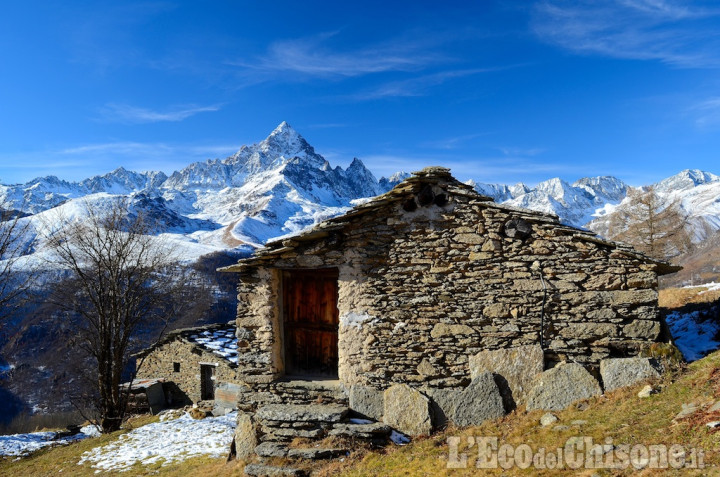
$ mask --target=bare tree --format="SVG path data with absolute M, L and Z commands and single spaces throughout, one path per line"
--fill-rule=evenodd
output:
M 612 216 L 608 225 L 608 234 L 609 238 L 627 243 L 642 252 L 650 256 L 661 259 L 666 259 L 689 250 L 692 244 L 690 235 L 688 231 L 688 216 L 682 208 L 678 199 L 666 204 L 652 186 L 647 188 L 631 190 L 628 194 L 628 201 L 620 206 Z
M 31 270 L 21 271 L 17 269 L 17 261 L 32 249 L 35 240 L 29 236 L 29 222 L 22 220 L 22 212 L 0 205 L 0 329 L 4 328 L 3 324 L 9 315 L 13 313 L 21 302 L 21 298 L 29 288 L 33 274 Z
M 59 308 L 79 318 L 78 345 L 91 357 L 95 367 L 92 374 L 97 387 L 96 408 L 98 423 L 104 432 L 112 432 L 120 427 L 125 414 L 128 392 L 122 392 L 120 387 L 130 359 L 129 352 L 131 341 L 137 333 L 147 329 L 164 330 L 167 323 L 183 309 L 186 303 L 191 302 L 183 292 L 186 288 L 183 271 L 179 266 L 170 246 L 152 235 L 153 228 L 141 213 L 133 215 L 129 214 L 127 200 L 119 199 L 107 210 L 100 211 L 85 203 L 86 213 L 82 220 L 70 222 L 48 238 L 48 244 L 53 248 L 58 266 L 66 270 L 67 278 L 49 299 Z

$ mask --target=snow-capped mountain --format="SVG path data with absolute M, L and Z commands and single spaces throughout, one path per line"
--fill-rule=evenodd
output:
M 515 206 L 557 215 L 562 223 L 588 228 L 602 235 L 606 234 L 609 220 L 616 209 L 625 205 L 628 192 L 631 188 L 621 180 L 611 176 L 582 178 L 570 184 L 558 178 L 554 178 L 540 183 L 531 189 L 521 184 L 511 186 L 500 184 L 470 183 L 479 193 L 492 197 L 495 201 Z M 668 204 L 677 200 L 687 214 L 692 225 L 696 241 L 701 241 L 709 233 L 720 230 L 720 176 L 699 170 L 684 170 L 677 174 L 651 185 L 663 203 Z
M 601 215 L 607 210 L 607 206 L 617 204 L 626 196 L 628 186 L 618 178 L 607 176 L 583 178 L 571 184 L 558 178 L 554 178 L 540 183 L 532 189 L 521 183 L 511 186 L 499 184 L 471 183 L 478 193 L 492 197 L 495 201 L 518 207 L 540 211 L 558 216 L 562 222 L 577 226 L 583 226 L 589 222 L 596 216 Z
M 0 202 L 25 212 L 35 235 L 40 238 L 56 231 L 64 220 L 82 220 L 85 207 L 103 208 L 122 197 L 127 198 L 133 213 L 143 213 L 158 224 L 158 233 L 177 244 L 186 260 L 192 260 L 208 252 L 245 246 L 252 248 L 276 237 L 296 232 L 321 220 L 342 213 L 356 201 L 383 193 L 411 175 L 403 171 L 378 181 L 357 157 L 347 168 L 333 167 L 299 134 L 284 121 L 265 139 L 256 144 L 244 146 L 236 153 L 226 158 L 196 162 L 168 176 L 161 172 L 132 172 L 122 168 L 78 182 L 68 182 L 53 176 L 37 178 L 25 184 L 0 185 Z M 582 178 L 571 184 L 558 178 L 549 179 L 531 188 L 522 183 L 507 185 L 470 182 L 478 192 L 502 203 L 557 215 L 563 223 L 603 232 L 607 219 L 627 196 L 629 186 L 614 176 Z M 687 170 L 652 185 L 665 201 L 680 200 L 696 229 L 696 239 L 701 240 L 706 233 L 720 229 L 720 176 L 697 170 Z M 44 252 L 41 242 L 36 253 Z
M 257 246 L 271 238 L 295 232 L 316 222 L 341 213 L 348 208 L 353 200 L 374 196 L 387 191 L 409 174 L 400 174 L 378 181 L 359 159 L 355 158 L 347 168 L 333 167 L 299 134 L 284 121 L 264 141 L 244 147 L 230 157 L 194 163 L 168 176 L 161 172 L 133 172 L 120 168 L 105 175 L 92 177 L 79 182 L 68 182 L 53 176 L 38 178 L 24 184 L 0 186 L 0 202 L 27 213 L 33 234 L 41 239 L 59 228 L 62 222 L 82 219 L 85 208 L 102 209 L 122 197 L 128 198 L 131 212 L 144 214 L 158 224 L 158 233 L 178 243 L 188 260 L 213 251 L 246 245 Z M 36 250 L 42 252 L 42 240 Z

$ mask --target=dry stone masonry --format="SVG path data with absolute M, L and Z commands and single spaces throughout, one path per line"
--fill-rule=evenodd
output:
M 659 339 L 661 330 L 657 304 L 657 275 L 677 270 L 668 264 L 650 259 L 626 247 L 597 238 L 594 234 L 563 225 L 553 216 L 499 205 L 452 178 L 446 168 L 427 168 L 396 187 L 392 191 L 300 235 L 268 244 L 254 256 L 226 269 L 240 273 L 238 317 L 238 375 L 247 383 L 268 384 L 285 375 L 281 275 L 284 270 L 338 269 L 338 376 L 345 385 L 364 384 L 383 390 L 393 383 L 439 387 L 464 387 L 470 382 L 469 358 L 481 352 L 543 344 L 545 362 L 572 361 L 596 368 L 603 358 L 635 356 L 643 345 Z
M 424 435 L 449 422 L 462 426 L 478 424 L 524 404 L 529 409 L 562 409 L 576 400 L 598 395 L 603 391 L 593 374 L 603 373 L 607 389 L 652 376 L 642 365 L 625 374 L 614 369 L 613 359 L 636 357 L 642 348 L 662 338 L 657 301 L 657 276 L 679 269 L 588 232 L 560 224 L 555 216 L 499 205 L 454 179 L 447 169 L 435 167 L 422 170 L 387 193 L 300 234 L 274 242 L 224 271 L 239 273 L 237 330 L 238 346 L 237 379 L 250 389 L 241 398 L 240 407 L 261 420 L 253 427 L 264 442 L 280 442 L 284 430 L 298 427 L 265 415 L 277 405 L 306 406 L 321 402 L 328 406 L 348 406 L 353 414 L 379 421 L 364 431 L 368 437 L 392 427 L 411 435 Z M 303 350 L 310 348 L 317 354 L 306 362 L 322 361 L 323 379 L 337 383 L 337 393 L 302 388 L 303 376 L 286 376 L 304 370 Z M 314 270 L 323 279 L 297 299 L 291 277 L 311 278 Z M 342 433 L 343 422 L 317 422 L 299 429 Z M 260 447 L 260 453 L 278 454 L 277 446 Z M 316 364 L 306 372 L 311 376 L 320 368 Z M 335 329 L 326 325 L 337 318 Z

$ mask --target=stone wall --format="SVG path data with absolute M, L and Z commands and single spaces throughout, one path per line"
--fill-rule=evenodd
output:
M 210 364 L 215 365 L 215 383 L 216 387 L 221 383 L 239 383 L 236 370 L 229 362 L 182 339 L 175 339 L 152 350 L 145 358 L 138 372 L 137 379 L 146 378 L 150 379 L 162 378 L 177 385 L 176 393 L 182 393 L 193 403 L 201 400 L 200 364 Z M 166 396 L 166 398 L 174 400 L 173 404 L 183 404 L 182 400 L 183 396 Z M 177 373 L 174 367 L 175 363 L 179 364 L 179 370 Z
M 383 389 L 394 383 L 448 387 L 466 386 L 470 380 L 468 358 L 478 352 L 540 343 L 541 313 L 545 319 L 545 356 L 547 361 L 576 361 L 592 368 L 607 357 L 634 356 L 643 344 L 657 340 L 660 332 L 657 304 L 657 262 L 585 232 L 559 224 L 554 217 L 498 205 L 478 195 L 446 174 L 417 176 L 365 207 L 333 220 L 306 235 L 275 243 L 252 259 L 240 263 L 238 330 L 242 378 L 249 382 L 267 382 L 282 375 L 282 309 L 278 269 L 337 267 L 339 274 L 339 378 L 346 386 L 358 383 Z

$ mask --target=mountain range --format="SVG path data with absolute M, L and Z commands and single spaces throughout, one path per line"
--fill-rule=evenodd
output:
M 249 251 L 273 238 L 294 233 L 319 221 L 344 212 L 357 200 L 385 192 L 410 175 L 403 172 L 378 180 L 357 157 L 347 168 L 333 167 L 296 131 L 284 121 L 268 137 L 256 144 L 242 147 L 238 152 L 226 158 L 193 163 L 169 176 L 162 172 L 133 172 L 122 168 L 77 182 L 68 182 L 53 176 L 37 178 L 24 184 L 0 185 L 0 201 L 8 207 L 23 211 L 32 231 L 29 237 L 40 239 L 34 255 L 43 255 L 42 237 L 58 229 L 62 221 L 82 219 L 86 207 L 102 208 L 121 197 L 127 198 L 132 211 L 143 212 L 158 224 L 158 234 L 176 243 L 184 260 L 190 261 L 213 251 L 232 249 Z M 492 197 L 497 202 L 557 215 L 563 223 L 602 232 L 607 219 L 626 199 L 630 186 L 614 176 L 584 177 L 571 184 L 558 178 L 553 178 L 531 187 L 521 183 L 511 185 L 470 182 L 479 193 Z M 686 170 L 652 185 L 664 201 L 678 200 L 691 219 L 697 241 L 720 228 L 720 177 L 705 171 Z

